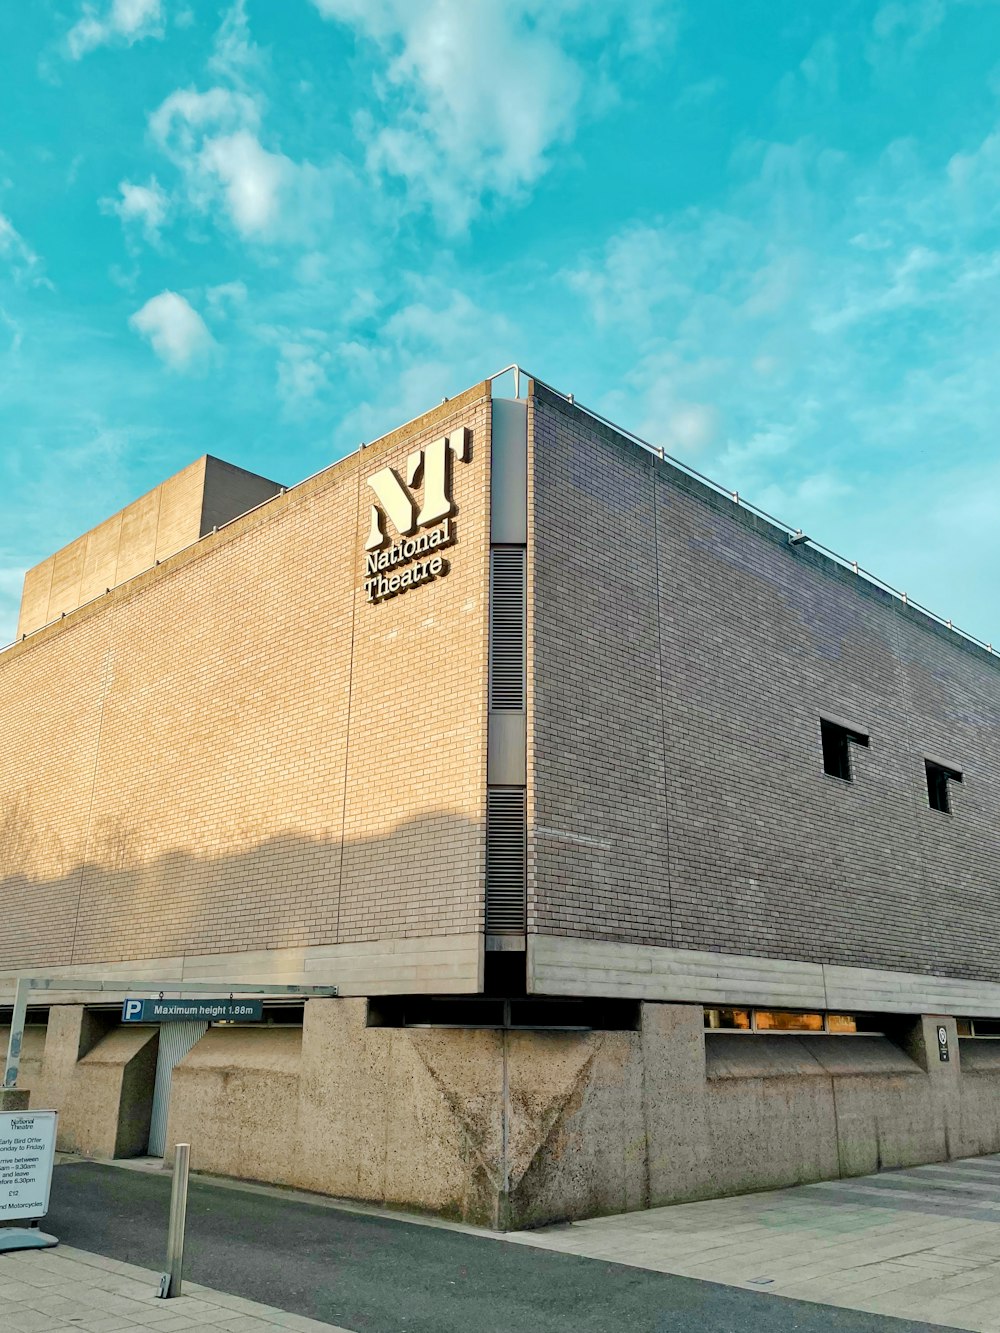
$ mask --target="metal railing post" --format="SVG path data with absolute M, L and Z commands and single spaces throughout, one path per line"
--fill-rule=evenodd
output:
M 182 1276 L 190 1154 L 190 1144 L 176 1144 L 175 1151 L 167 1244 L 167 1270 L 161 1278 L 159 1296 L 167 1298 L 180 1296 L 182 1291 Z
M 22 977 L 17 980 L 3 1083 L 3 1089 L 12 1089 L 16 1087 L 19 1070 L 28 997 L 30 986 L 27 978 Z

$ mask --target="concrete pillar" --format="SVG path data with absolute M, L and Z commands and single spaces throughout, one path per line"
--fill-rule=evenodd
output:
M 941 1128 L 941 1159 L 951 1159 L 963 1155 L 961 1124 L 961 1064 L 956 1020 L 953 1016 L 922 1015 L 913 1025 L 904 1042 L 904 1048 L 910 1056 L 928 1075 L 935 1117 Z M 946 1061 L 941 1058 L 938 1031 L 939 1027 L 945 1029 L 948 1057 Z
M 50 1010 L 41 1070 L 31 1089 L 33 1103 L 37 1108 L 63 1111 L 70 1106 L 72 1085 L 78 1060 L 96 1044 L 108 1029 L 112 1017 L 88 1012 L 82 1005 L 53 1005 Z M 74 1150 L 67 1137 L 70 1127 L 65 1115 L 60 1115 L 57 1145 L 61 1150 Z
M 30 1092 L 26 1090 L 14 1089 L 0 1089 L 0 1111 L 12 1112 L 26 1110 L 29 1104 Z
M 699 1005 L 642 1003 L 641 1008 L 641 1045 L 643 1065 L 643 1097 L 646 1132 L 649 1207 L 711 1194 L 710 1149 L 706 1097 L 706 1074 L 703 1008 Z

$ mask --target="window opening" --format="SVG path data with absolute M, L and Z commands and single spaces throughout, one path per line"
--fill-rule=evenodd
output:
M 368 1007 L 368 1027 L 417 1027 L 560 1031 L 637 1030 L 639 1025 L 639 1007 L 636 1001 L 601 999 L 545 999 L 526 997 L 462 997 L 417 995 L 371 998 Z
M 946 813 L 951 813 L 951 806 L 949 785 L 950 781 L 962 782 L 963 778 L 962 772 L 926 758 L 925 763 L 928 797 L 930 808 Z
M 878 1021 L 870 1015 L 856 1015 L 810 1011 L 799 1011 L 722 1007 L 706 1007 L 704 1011 L 704 1023 L 707 1030 L 726 1032 L 810 1034 L 869 1035 L 880 1033 Z
M 995 1039 L 1000 1037 L 1000 1019 L 994 1018 L 960 1018 L 956 1020 L 958 1037 L 989 1038 Z
M 853 781 L 850 748 L 852 744 L 869 747 L 868 735 L 821 717 L 820 721 L 824 769 L 825 773 L 848 782 Z

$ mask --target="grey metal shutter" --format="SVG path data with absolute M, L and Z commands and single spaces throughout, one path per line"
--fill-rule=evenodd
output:
M 496 934 L 525 932 L 526 924 L 526 794 L 523 788 L 497 788 L 489 789 L 487 796 L 486 867 L 486 932 Z
M 148 1150 L 150 1156 L 163 1157 L 165 1149 L 172 1074 L 175 1066 L 208 1030 L 208 1024 L 200 1022 L 175 1022 L 160 1024 L 158 1052 Z
M 526 618 L 526 551 L 520 547 L 493 547 L 490 556 L 490 644 L 489 667 L 489 707 L 491 711 L 523 711 L 525 706 Z

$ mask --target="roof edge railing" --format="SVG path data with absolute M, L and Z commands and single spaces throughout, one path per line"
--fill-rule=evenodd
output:
M 522 378 L 540 385 L 572 407 L 706 486 L 735 505 L 746 510 L 786 533 L 787 540 L 793 545 L 808 544 L 834 562 L 959 637 L 993 656 L 999 656 L 992 644 L 955 625 L 952 620 L 939 615 L 862 566 L 803 533 L 726 486 L 629 430 L 576 400 L 574 395 L 558 389 L 517 363 L 511 363 L 480 381 L 491 384 L 506 374 L 513 374 L 515 400 L 521 397 Z M 281 488 L 277 493 L 251 509 L 216 527 L 166 558 L 170 559 L 195 546 L 209 537 L 265 507 L 280 497 L 305 485 L 347 459 L 427 415 L 425 411 L 371 441 L 361 442 L 358 447 L 291 486 Z M 70 615 L 71 611 L 31 630 L 0 649 L 0 653 L 25 641 Z M 109 589 L 72 610 L 79 610 L 98 601 L 113 590 Z M 132 577 L 138 578 L 162 562 L 158 562 Z M 125 586 L 130 580 L 126 580 L 114 588 Z
M 630 430 L 619 425 L 595 410 L 578 402 L 573 394 L 568 394 L 526 371 L 523 367 L 510 366 L 488 378 L 492 380 L 514 370 L 516 386 L 522 375 L 539 384 L 577 410 L 705 485 L 740 508 L 745 509 L 786 533 L 789 543 L 793 545 L 808 544 L 838 565 L 893 597 L 903 605 L 922 614 L 935 623 L 993 656 L 999 656 L 993 644 L 955 625 L 952 620 L 939 615 L 862 566 L 812 538 L 750 501 L 735 491 L 696 469 Z

